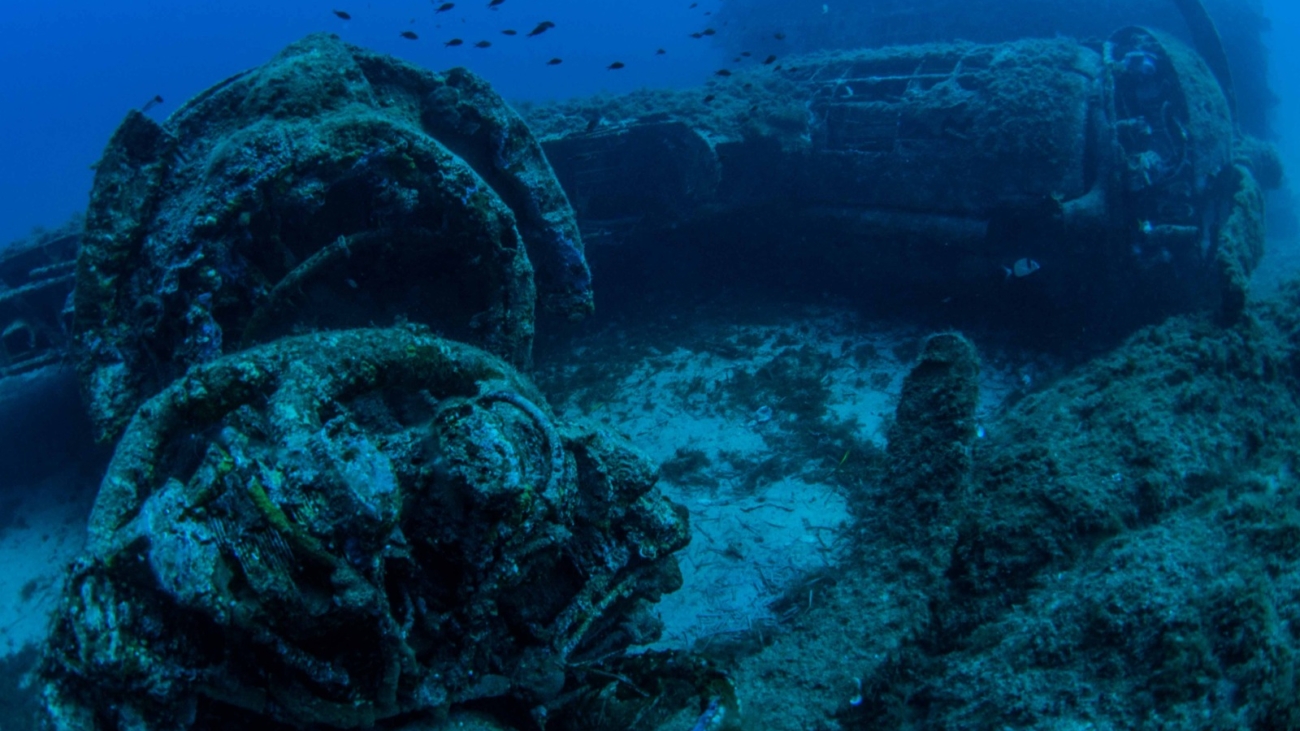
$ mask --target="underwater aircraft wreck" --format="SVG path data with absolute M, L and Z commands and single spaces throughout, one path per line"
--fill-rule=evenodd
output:
M 698 90 L 644 92 L 537 106 L 525 111 L 568 195 L 596 261 L 611 243 L 608 266 L 632 259 L 638 267 L 655 267 L 637 248 L 651 248 L 680 273 L 693 264 L 733 283 L 810 271 L 833 292 L 867 292 L 910 308 L 996 313 L 1010 309 L 1042 315 L 1032 326 L 1105 337 L 1178 311 L 1218 306 L 1229 319 L 1242 307 L 1247 278 L 1263 254 L 1263 188 L 1281 185 L 1280 164 L 1269 146 L 1238 134 L 1228 97 L 1213 72 L 1192 48 L 1159 31 L 1127 26 L 1095 46 L 1063 38 L 990 44 L 954 43 L 829 52 L 736 70 Z M 1019 261 L 1032 262 L 1030 277 L 1004 276 Z
M 43 659 L 47 721 L 58 729 L 367 728 L 410 714 L 437 714 L 483 699 L 541 715 L 563 693 L 570 664 L 655 638 L 660 626 L 648 608 L 682 582 L 673 553 L 688 541 L 687 513 L 658 493 L 653 463 L 609 430 L 562 422 L 515 367 L 529 361 L 535 304 L 569 318 L 590 310 L 589 279 L 571 210 L 523 122 L 478 78 L 461 69 L 440 75 L 345 44 L 333 35 L 314 35 L 287 48 L 269 63 L 206 91 L 160 125 L 133 111 L 116 131 L 99 166 L 77 265 L 73 318 L 83 387 L 99 438 L 117 443 L 93 509 L 85 552 L 71 572 Z
M 1177 311 L 1213 310 L 1225 324 L 1239 320 L 1264 241 L 1262 191 L 1281 179 L 1269 147 L 1238 134 L 1225 88 L 1194 50 L 1162 32 L 1131 25 L 1095 45 L 1062 38 L 825 52 L 730 72 L 704 88 L 538 105 L 516 114 L 481 80 L 460 68 L 438 75 L 318 34 L 197 96 L 161 125 L 132 112 L 114 135 L 100 164 L 72 275 L 70 239 L 53 247 L 52 296 L 40 304 L 76 338 L 71 344 L 10 322 L 15 366 L 71 351 L 97 437 L 116 446 L 91 517 L 89 544 L 69 574 L 40 669 L 48 723 L 59 731 L 246 728 L 446 728 L 468 710 L 483 729 L 621 728 L 686 707 L 699 729 L 742 729 L 734 681 L 701 657 L 667 652 L 623 669 L 623 652 L 659 636 L 653 604 L 682 585 L 675 554 L 690 541 L 689 514 L 658 491 L 656 467 L 627 440 L 602 427 L 560 419 L 526 377 L 539 310 L 570 320 L 590 313 L 600 287 L 587 262 L 644 267 L 647 280 L 700 268 L 761 282 L 815 268 L 853 289 L 993 314 L 1015 306 L 1050 321 L 1118 335 Z M 927 516 L 955 506 L 967 474 L 988 467 L 972 449 L 978 358 L 965 340 L 951 333 L 931 340 L 907 386 L 892 439 L 896 486 L 926 485 Z M 936 525 L 940 539 L 969 550 L 968 577 L 992 576 L 983 542 Z M 915 490 L 899 489 L 891 506 L 902 524 L 916 513 Z M 951 485 L 920 478 L 942 451 Z M 866 712 L 859 694 L 843 717 Z
M 68 426 L 84 423 L 84 413 L 73 369 L 67 367 L 70 357 L 72 304 L 71 299 L 75 278 L 75 261 L 81 242 L 82 220 L 78 217 L 59 229 L 37 232 L 0 250 L 0 460 L 5 478 L 15 485 L 65 467 L 78 454 L 94 451 L 87 431 Z
M 71 229 L 43 233 L 5 248 L 0 254 L 0 379 L 30 373 L 60 361 L 66 352 L 69 341 L 70 298 L 74 282 L 75 258 L 80 246 L 80 222 Z
M 1044 3 L 1037 0 L 878 0 L 862 3 L 836 2 L 824 3 L 819 0 L 723 0 L 714 21 L 729 28 L 720 38 L 729 53 L 796 55 L 825 50 L 852 50 L 949 42 L 959 39 L 984 44 L 999 43 L 1027 38 L 1063 36 L 1100 41 L 1120 27 L 1132 25 L 1163 29 L 1198 49 L 1219 77 L 1232 76 L 1232 96 L 1237 99 L 1238 119 L 1245 133 L 1271 139 L 1270 113 L 1278 101 L 1269 84 L 1269 55 L 1264 36 L 1271 26 L 1261 0 L 1131 0 L 1117 2 Z

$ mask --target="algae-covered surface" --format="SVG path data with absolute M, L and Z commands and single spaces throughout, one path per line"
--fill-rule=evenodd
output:
M 544 140 L 665 119 L 683 122 L 713 141 L 736 141 L 753 137 L 773 137 L 787 150 L 807 149 L 821 103 L 862 95 L 892 100 L 906 95 L 927 100 L 925 106 L 963 118 L 960 122 L 934 122 L 953 126 L 952 135 L 971 141 L 985 157 L 1009 156 L 1026 161 L 1060 165 L 1066 161 L 1051 159 L 1062 129 L 1074 130 L 1073 109 L 1053 101 L 1071 97 L 1090 74 L 1096 74 L 1076 43 L 1061 39 L 1024 41 L 1000 47 L 965 43 L 920 45 L 897 48 L 813 53 L 729 71 L 698 88 L 681 90 L 647 89 L 623 95 L 603 95 L 551 103 L 521 105 L 521 112 L 538 138 Z M 931 89 L 925 78 L 949 76 L 950 84 Z M 1001 103 L 987 106 L 978 102 L 988 98 Z
M 863 513 L 856 526 L 857 544 L 828 597 L 767 649 L 741 662 L 736 675 L 753 721 L 763 728 L 1290 728 L 1298 722 L 1295 692 L 1297 585 L 1297 459 L 1296 335 L 1300 320 L 1300 289 L 1293 285 L 1278 299 L 1253 307 L 1242 324 L 1226 330 L 1198 318 L 1180 318 L 1139 333 L 1122 347 L 1019 402 L 972 443 L 970 471 L 944 525 L 915 525 L 914 536 L 951 542 L 953 550 L 936 553 L 926 545 L 896 540 L 898 514 Z M 886 479 L 860 496 L 866 502 L 893 488 Z
M 585 416 L 634 442 L 659 464 L 659 489 L 690 510 L 691 543 L 678 554 L 684 584 L 658 604 L 665 632 L 648 653 L 577 669 L 596 697 L 553 710 L 559 728 L 691 728 L 707 710 L 707 692 L 726 698 L 745 729 L 1043 728 L 1288 728 L 1296 724 L 1294 616 L 1300 603 L 1300 486 L 1297 481 L 1300 284 L 1292 284 L 1227 328 L 1208 316 L 1181 317 L 1139 332 L 1110 354 L 1075 365 L 1004 347 L 988 332 L 936 341 L 917 327 L 865 320 L 839 305 L 767 307 L 746 303 L 668 307 L 639 325 L 612 315 L 587 333 L 548 337 L 538 351 L 536 379 L 563 419 Z M 452 714 L 446 725 L 418 723 L 409 728 L 530 728 L 514 720 Z M 952 445 L 941 462 L 936 445 Z
M 593 308 L 590 277 L 573 213 L 537 142 L 517 114 L 485 82 L 462 68 L 439 74 L 341 42 L 336 35 L 316 34 L 292 45 L 265 65 L 230 78 L 193 98 L 161 125 L 133 110 L 114 134 L 97 169 L 77 272 L 73 322 L 85 390 L 101 440 L 115 439 L 140 403 L 190 366 L 307 328 L 352 328 L 407 321 L 427 323 L 523 365 L 530 355 L 535 305 L 565 317 L 581 317 Z
M 894 323 L 867 320 L 845 306 L 769 306 L 752 303 L 670 307 L 639 323 L 622 321 L 559 348 L 540 349 L 537 379 L 561 413 L 588 416 L 625 434 L 658 462 L 661 489 L 691 510 L 693 541 L 683 552 L 684 589 L 664 598 L 659 609 L 666 622 L 665 636 L 655 647 L 747 645 L 765 631 L 779 631 L 780 621 L 805 609 L 810 588 L 817 594 L 850 545 L 851 497 L 878 474 L 905 373 L 924 340 L 924 332 Z M 999 350 L 981 376 L 982 398 L 972 428 L 992 418 L 1002 400 L 1025 389 L 1052 361 L 1037 361 L 1021 352 Z
M 1042 183 L 1034 198 L 1059 214 L 1099 176 L 1076 142 L 1104 116 L 1095 94 L 1111 70 L 1093 48 L 1065 38 L 843 52 L 753 63 L 689 91 L 655 90 L 513 110 L 463 68 L 435 75 L 318 34 L 195 98 L 163 124 L 130 113 L 101 161 L 67 317 L 91 419 L 112 458 L 101 470 L 70 459 L 64 474 L 0 491 L 0 728 L 105 731 L 276 729 L 731 731 L 1045 729 L 1287 729 L 1300 727 L 1300 281 L 1252 302 L 1248 280 L 1263 254 L 1267 154 L 1244 144 L 1231 159 L 1207 154 L 1205 254 L 1222 287 L 1123 339 L 1040 352 L 994 315 L 959 320 L 958 309 L 998 313 L 983 300 L 939 299 L 931 317 L 873 308 L 799 270 L 810 286 L 744 286 L 744 276 L 770 274 L 726 225 L 673 228 L 709 186 L 743 192 L 765 183 L 762 165 L 817 154 L 846 163 L 806 175 L 808 192 L 928 215 L 949 209 L 994 232 L 989 212 L 1021 177 Z M 643 159 L 681 172 L 683 210 L 659 211 L 672 243 L 650 234 L 587 252 L 577 231 L 587 199 L 561 186 L 579 167 L 547 159 L 543 145 L 569 140 L 578 159 L 631 129 L 647 131 Z M 1059 286 L 1048 265 L 986 253 L 981 289 L 1004 303 L 1023 287 Z M 946 274 L 882 232 L 896 259 L 935 281 Z M 780 243 L 800 266 L 817 257 L 812 229 Z M 763 228 L 762 199 L 735 194 L 736 216 Z M 1227 154 L 1224 110 L 1201 105 L 1217 129 L 1204 144 Z M 648 182 L 614 164 L 590 189 Z M 92 509 L 71 487 L 99 482 Z M 1125 56 L 1136 75 L 1155 55 Z M 705 255 L 672 258 L 686 242 Z
M 543 347 L 538 376 L 553 400 L 624 430 L 660 460 L 663 489 L 692 508 L 694 540 L 684 553 L 684 588 L 660 605 L 670 630 L 660 647 L 693 648 L 728 672 L 746 729 L 1154 728 L 1289 728 L 1298 723 L 1295 690 L 1300 486 L 1294 473 L 1299 435 L 1300 283 L 1273 299 L 1252 305 L 1237 324 L 1225 328 L 1210 315 L 1179 318 L 1145 329 L 1108 354 L 1074 366 L 996 347 L 987 334 L 942 339 L 826 309 L 701 308 L 665 314 L 657 327 L 614 326 L 578 342 L 571 361 Z M 689 728 L 702 709 L 688 703 L 674 716 L 646 712 L 638 728 Z M 776 379 L 785 404 L 754 412 L 767 379 Z M 590 720 L 579 728 L 613 728 Z

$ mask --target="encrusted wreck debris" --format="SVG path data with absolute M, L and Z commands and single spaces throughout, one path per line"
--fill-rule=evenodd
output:
M 344 43 L 332 35 L 315 35 L 290 46 L 264 67 L 235 76 L 189 101 L 161 125 L 133 112 L 115 133 L 98 167 L 76 281 L 76 330 L 91 414 L 104 439 L 118 435 L 137 405 L 190 367 L 250 345 L 304 330 L 391 324 L 401 320 L 429 324 L 450 336 L 480 345 L 518 365 L 529 361 L 536 301 L 561 316 L 580 317 L 592 309 L 590 279 L 572 210 L 524 122 L 479 79 L 461 68 L 439 75 Z
M 674 555 L 690 538 L 686 512 L 657 491 L 655 465 L 620 437 L 586 423 L 561 421 L 515 366 L 529 362 L 535 301 L 567 317 L 591 310 L 590 281 L 575 217 L 538 144 L 485 84 L 462 70 L 436 76 L 317 35 L 193 100 L 163 125 L 130 115 L 102 161 L 76 278 L 75 324 L 86 391 L 101 437 L 118 443 L 95 506 L 87 551 L 71 570 L 41 667 L 48 723 L 60 731 L 249 728 L 446 728 L 488 710 L 478 728 L 711 729 L 769 728 L 1005 725 L 1010 708 L 1022 724 L 1163 717 L 1294 728 L 1294 571 L 1296 290 L 1276 305 L 1247 305 L 1246 280 L 1262 253 L 1262 189 L 1276 179 L 1267 147 L 1234 136 L 1222 90 L 1190 51 L 1156 32 L 1127 27 L 1096 47 L 1062 39 L 822 55 L 763 77 L 738 73 L 707 98 L 665 92 L 534 110 L 588 237 L 634 244 L 655 240 L 660 267 L 679 267 L 682 240 L 747 276 L 778 261 L 816 261 L 854 285 L 945 292 L 964 305 L 997 290 L 1096 322 L 1120 313 L 1128 326 L 1176 309 L 1218 308 L 1219 321 L 1194 316 L 1147 329 L 1113 354 L 977 425 L 979 359 L 971 342 L 952 331 L 929 339 L 905 382 L 885 451 L 826 456 L 836 473 L 856 470 L 851 572 L 829 567 L 775 636 L 760 628 L 750 657 L 624 650 L 659 636 L 653 603 L 682 584 Z M 58 266 L 27 268 L 36 292 L 69 284 Z M 713 246 L 750 236 L 754 247 Z
M 143 405 L 122 438 L 94 506 L 87 552 L 72 570 L 43 664 L 50 720 L 61 731 L 104 729 L 253 728 L 274 721 L 296 728 L 371 728 L 378 722 L 411 713 L 445 714 L 452 706 L 487 697 L 535 714 L 561 697 L 570 663 L 654 640 L 661 626 L 648 608 L 681 581 L 673 553 L 688 542 L 687 515 L 655 490 L 656 466 L 622 440 L 591 426 L 557 422 L 533 387 L 503 361 L 480 350 L 409 328 L 293 336 L 197 366 Z
M 66 228 L 13 243 L 0 251 L 0 379 L 31 372 L 59 362 L 66 356 L 69 339 L 67 318 L 70 314 L 70 296 L 73 288 L 75 260 L 81 238 L 79 223 L 75 221 Z
M 90 436 L 69 355 L 71 307 L 75 262 L 80 240 L 81 222 L 79 216 L 58 229 L 35 233 L 0 250 L 0 485 L 22 485 L 77 466 L 98 463 L 102 456 Z
M 1067 36 L 1082 39 L 1104 38 L 1116 28 L 1128 24 L 1165 29 L 1215 60 L 1216 76 L 1232 76 L 1241 111 L 1239 119 L 1246 133 L 1272 138 L 1271 117 L 1278 100 L 1270 85 L 1269 49 L 1265 41 L 1270 29 L 1269 14 L 1261 0 L 1128 0 L 1121 2 L 1044 3 L 1040 0 L 964 0 L 957 5 L 947 0 L 875 0 L 863 3 L 834 3 L 832 12 L 792 14 L 786 0 L 725 0 L 716 14 L 716 22 L 729 30 L 718 37 L 729 53 L 778 54 L 782 57 L 819 50 L 877 48 L 963 39 L 979 43 L 996 43 L 1030 37 Z M 1228 58 L 1222 59 L 1219 40 L 1214 35 L 1221 36 Z M 773 27 L 781 27 L 780 38 L 774 37 Z
M 253 728 L 272 722 L 296 728 L 364 728 L 411 713 L 436 718 L 474 701 L 490 699 L 515 713 L 545 715 L 570 680 L 569 663 L 655 640 L 661 626 L 648 607 L 681 582 L 673 553 L 689 541 L 685 512 L 655 491 L 655 465 L 620 439 L 592 426 L 557 422 L 536 390 L 511 367 L 529 362 L 536 302 L 555 315 L 580 318 L 592 309 L 590 279 L 572 209 L 525 124 L 480 80 L 460 68 L 439 76 L 318 34 L 291 46 L 264 67 L 234 77 L 190 101 L 162 125 L 133 112 L 115 133 L 99 166 L 76 269 L 73 324 L 84 389 L 99 438 L 117 444 L 95 504 L 87 551 L 72 570 L 43 662 L 48 722 L 61 729 Z
M 1276 155 L 1267 146 L 1236 137 L 1226 96 L 1204 62 L 1184 44 L 1158 31 L 1129 26 L 1098 46 L 1058 37 L 982 46 L 963 42 L 782 57 L 782 64 L 753 66 L 696 90 L 642 92 L 540 105 L 526 111 L 575 207 L 588 242 L 621 246 L 592 249 L 604 267 L 653 270 L 656 282 L 705 277 L 741 286 L 788 287 L 802 276 L 823 291 L 859 295 L 915 313 L 940 310 L 947 322 L 1025 319 L 1042 330 L 1120 335 L 1177 311 L 1220 308 L 1229 319 L 1241 311 L 1247 278 L 1262 256 L 1263 227 L 1236 224 L 1263 219 L 1261 187 L 1280 185 Z M 1020 260 L 1034 261 L 1037 274 L 1007 283 L 1004 273 Z

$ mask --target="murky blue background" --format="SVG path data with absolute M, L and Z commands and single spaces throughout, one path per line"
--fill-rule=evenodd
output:
M 23 236 L 35 226 L 56 226 L 83 206 L 93 177 L 90 167 L 126 111 L 160 94 L 167 100 L 153 113 L 161 118 L 195 93 L 239 71 L 262 63 L 284 46 L 310 32 L 332 31 L 357 44 L 439 70 L 462 64 L 487 77 L 508 99 L 549 99 L 639 88 L 701 84 L 725 57 L 711 42 L 689 38 L 721 0 L 702 0 L 695 9 L 688 0 L 508 0 L 497 10 L 488 10 L 486 0 L 461 0 L 452 11 L 435 15 L 436 4 L 414 0 L 323 3 L 318 0 L 228 0 L 202 3 L 171 0 L 123 0 L 116 2 L 43 0 L 7 3 L 0 17 L 0 94 L 5 112 L 0 118 L 0 243 Z M 1283 99 L 1276 119 L 1283 149 L 1292 169 L 1300 168 L 1300 146 L 1291 134 L 1300 124 L 1300 6 L 1288 0 L 1265 0 L 1275 30 L 1270 34 L 1276 89 Z M 543 19 L 557 26 L 534 39 L 523 35 Z M 457 36 L 467 42 L 459 48 L 445 48 L 442 42 Z M 415 42 L 399 37 L 402 30 L 414 30 L 421 38 Z M 337 19 L 331 11 L 336 8 L 352 14 L 350 22 Z M 613 73 L 605 68 L 616 59 L 628 66 Z M 494 44 L 485 50 L 470 45 L 485 38 Z M 521 32 L 513 39 L 499 33 L 507 27 Z M 553 57 L 564 58 L 560 66 L 545 65 Z
M 167 102 L 155 111 L 160 119 L 197 92 L 241 70 L 262 64 L 287 44 L 311 32 L 331 31 L 348 41 L 438 70 L 462 64 L 485 76 L 509 99 L 547 99 L 638 88 L 700 83 L 718 63 L 723 51 L 689 37 L 716 0 L 705 0 L 692 10 L 689 3 L 654 0 L 509 0 L 496 10 L 486 8 L 488 0 L 461 0 L 452 11 L 435 15 L 436 4 L 419 0 L 323 3 L 318 0 L 225 0 L 221 2 L 150 0 L 91 2 L 84 0 L 42 0 L 7 3 L 0 15 L 0 93 L 6 113 L 0 119 L 0 243 L 23 236 L 35 225 L 55 226 L 84 206 L 93 176 L 89 166 L 98 159 L 106 141 L 127 110 L 161 94 Z M 534 39 L 524 35 L 544 19 L 557 26 Z M 464 47 L 446 48 L 443 42 L 456 36 L 466 41 Z M 617 59 L 628 65 L 618 73 L 606 70 Z M 331 13 L 336 7 L 353 15 L 345 22 Z M 494 44 L 485 50 L 470 45 L 485 38 Z M 421 36 L 416 42 L 399 36 L 407 29 Z M 521 32 L 513 39 L 499 33 L 508 27 Z M 565 60 L 559 67 L 545 65 L 554 56 Z

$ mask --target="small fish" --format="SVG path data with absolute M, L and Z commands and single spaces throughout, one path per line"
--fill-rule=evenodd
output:
M 1014 263 L 1011 267 L 1003 267 L 1005 274 L 1005 279 L 1009 279 L 1013 276 L 1017 278 L 1027 277 L 1042 268 L 1035 260 L 1027 258 L 1021 258 Z
M 716 76 L 725 77 L 730 77 L 732 74 L 732 72 L 725 68 L 717 71 L 715 73 Z
M 419 36 L 413 31 L 406 30 L 400 33 L 400 37 L 410 40 L 418 40 Z
M 716 99 L 716 95 L 710 94 L 703 98 L 703 102 L 706 104 L 710 103 Z
M 499 6 L 505 2 L 505 0 L 491 0 L 488 4 L 488 8 L 495 8 Z
M 606 68 L 609 70 L 617 70 L 625 68 L 625 64 L 623 62 L 615 61 Z
M 703 33 L 697 32 L 690 34 L 690 37 L 696 39 L 700 39 L 704 37 Z
M 693 9 L 699 6 L 697 2 L 693 2 L 689 7 L 689 9 Z
M 543 21 L 537 25 L 534 29 L 527 34 L 529 38 L 535 36 L 542 34 L 547 30 L 556 26 L 552 21 Z
M 773 55 L 770 55 L 763 60 L 762 64 L 767 65 L 771 64 L 777 60 L 777 56 Z
M 488 41 L 482 40 L 474 44 L 474 47 L 482 49 L 490 47 L 492 44 Z
M 435 9 L 435 14 L 444 12 L 452 10 L 454 8 L 455 4 L 451 2 L 445 2 L 438 6 L 436 10 Z
M 661 48 L 657 49 L 655 56 L 656 55 L 664 55 L 666 54 L 666 50 Z
M 447 47 L 455 47 L 463 45 L 464 41 L 458 38 L 454 38 L 443 44 Z
M 340 10 L 332 10 L 333 14 L 339 18 L 345 21 L 350 20 L 352 16 L 348 12 Z
M 748 51 L 743 51 L 740 55 L 747 58 L 752 56 L 752 53 Z
M 706 30 L 701 31 L 702 35 L 707 36 L 712 36 L 716 34 L 716 30 L 709 28 L 704 29 Z
M 517 31 L 512 29 L 506 29 L 501 31 L 503 35 L 509 36 L 513 36 L 517 35 Z
M 786 36 L 783 32 L 776 32 L 773 37 L 776 40 L 781 41 L 785 40 Z
M 562 59 L 557 57 L 558 58 L 553 58 L 548 61 L 546 65 L 553 66 L 559 65 L 563 62 Z
M 163 97 L 159 95 L 156 95 L 143 105 L 140 111 L 143 113 L 148 111 L 157 104 L 163 103 Z

